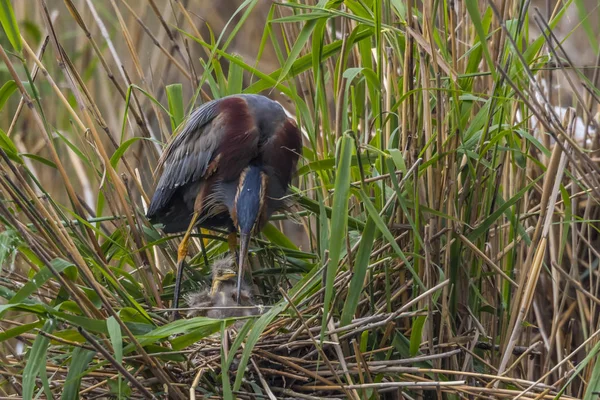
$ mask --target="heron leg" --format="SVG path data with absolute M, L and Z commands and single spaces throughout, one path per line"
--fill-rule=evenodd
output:
M 208 232 L 204 229 L 199 229 L 200 244 L 200 248 L 204 263 L 207 268 L 209 264 L 208 259 L 206 248 L 208 241 L 209 240 L 203 236 Z
M 236 256 L 236 261 L 237 259 L 237 236 L 236 232 L 230 232 L 227 237 L 227 240 L 229 248 L 231 254 Z
M 199 212 L 195 212 L 192 217 L 191 221 L 187 230 L 178 248 L 177 267 L 176 277 L 173 301 L 173 307 L 174 309 L 172 318 L 175 320 L 179 319 L 179 314 L 177 310 L 179 307 L 179 300 L 180 296 L 181 282 L 183 275 L 184 265 L 185 259 L 188 253 L 189 243 L 190 237 L 199 216 Z

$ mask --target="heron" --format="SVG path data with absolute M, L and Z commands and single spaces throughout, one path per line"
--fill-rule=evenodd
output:
M 228 243 L 233 255 L 237 251 L 237 233 L 240 239 L 238 256 L 237 299 L 239 303 L 241 284 L 251 236 L 261 231 L 273 213 L 286 207 L 288 188 L 295 173 L 298 160 L 302 152 L 302 136 L 294 120 L 288 117 L 280 104 L 262 95 L 237 94 L 210 101 L 195 109 L 180 127 L 179 131 L 167 146 L 158 162 L 157 170 L 162 170 L 146 216 L 152 224 L 161 224 L 165 233 L 185 232 L 178 248 L 176 278 L 173 302 L 173 308 L 178 309 L 180 289 L 184 263 L 188 251 L 191 234 L 196 227 L 207 228 L 225 228 L 228 232 Z

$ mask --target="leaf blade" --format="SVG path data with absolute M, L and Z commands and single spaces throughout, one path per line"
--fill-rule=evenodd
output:
M 10 0 L 0 0 L 0 23 L 2 26 L 6 35 L 10 42 L 13 48 L 16 52 L 21 53 L 22 47 L 21 37 L 18 26 Z
M 351 160 L 353 143 L 353 139 L 348 135 L 344 135 L 339 142 L 340 145 L 339 158 L 336 174 L 333 199 L 331 225 L 329 241 L 329 259 L 327 262 L 324 302 L 323 307 L 322 334 L 324 334 L 333 295 L 333 287 L 337 269 L 345 241 L 348 227 L 348 208 L 350 192 L 350 184 Z

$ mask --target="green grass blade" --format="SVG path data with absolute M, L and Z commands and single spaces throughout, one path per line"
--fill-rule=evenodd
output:
M 356 257 L 354 261 L 353 274 L 350 284 L 347 297 L 344 306 L 341 318 L 341 325 L 347 325 L 352 321 L 362 292 L 364 283 L 376 233 L 376 225 L 373 220 L 369 218 L 362 233 L 361 240 Z
M 590 379 L 587 381 L 590 383 L 585 392 L 584 400 L 592 400 L 597 399 L 600 392 L 600 358 L 596 357 L 594 360 L 594 367 Z
M 116 361 L 120 364 L 122 364 L 123 358 L 123 346 L 121 328 L 114 316 L 112 316 L 106 321 L 110 339 L 114 352 L 114 357 Z M 119 372 L 117 381 L 118 393 L 118 399 L 122 399 L 121 387 L 122 377 Z
M 320 251 L 319 254 L 322 261 L 325 257 L 325 252 L 329 247 L 329 222 L 327 210 L 324 203 L 323 197 L 320 191 L 317 191 L 317 195 L 319 208 L 318 216 L 319 226 L 319 247 Z
M 281 68 L 279 77 L 277 81 L 277 86 L 287 77 L 288 73 L 291 69 L 298 58 L 301 52 L 305 45 L 308 41 L 316 25 L 318 20 L 309 20 L 302 29 L 297 38 L 283 67 Z
M 112 345 L 115 353 L 114 356 L 117 361 L 122 362 L 123 355 L 122 340 L 121 327 L 113 316 L 107 319 L 107 327 Z
M 162 340 L 170 336 L 178 335 L 189 332 L 199 328 L 205 328 L 206 336 L 216 332 L 220 329 L 221 324 L 221 320 L 204 317 L 196 317 L 194 318 L 174 321 L 159 327 L 146 334 L 139 336 L 138 339 L 139 343 L 143 346 Z M 135 348 L 130 343 L 124 350 L 124 355 Z M 174 342 L 177 339 L 173 339 Z
M 4 131 L 0 128 L 0 147 L 6 154 L 11 160 L 19 164 L 23 164 L 23 160 L 20 156 L 16 147 L 12 141 Z
M 243 69 L 240 65 L 240 63 L 243 63 L 243 58 L 238 55 L 232 55 L 241 62 L 239 63 L 230 63 L 229 68 L 227 82 L 227 94 L 237 94 L 242 92 L 243 88 Z
M 21 288 L 9 302 L 11 304 L 21 303 L 25 300 L 32 294 L 39 289 L 50 279 L 55 275 L 46 267 L 43 267 L 36 275 Z M 51 263 L 56 272 L 61 273 L 70 267 L 76 274 L 76 268 L 74 264 L 62 259 L 58 258 L 51 261 Z
M 79 347 L 75 347 L 71 355 L 71 360 L 65 382 L 61 400 L 75 400 L 79 399 L 79 393 L 81 381 L 86 372 L 88 365 L 92 360 L 96 353 L 93 351 Z
M 245 93 L 258 93 L 264 90 L 268 89 L 276 83 L 278 78 L 281 76 L 281 69 L 279 69 L 262 78 L 258 81 L 244 90 Z M 298 58 L 293 64 L 288 75 L 288 78 L 293 77 L 309 69 L 313 66 L 312 61 L 312 51 L 311 53 Z M 335 55 L 342 49 L 342 40 L 338 40 L 323 47 L 321 58 L 322 62 Z M 356 35 L 353 43 L 347 43 L 348 46 L 372 36 L 373 32 L 372 28 L 363 26 Z
M 425 286 L 399 246 L 398 245 L 394 237 L 387 227 L 374 205 L 366 194 L 362 189 L 359 191 L 361 200 L 370 217 L 372 218 L 378 229 L 382 232 L 383 236 L 387 239 L 391 246 L 404 263 L 404 267 L 412 274 L 414 280 L 421 288 L 425 290 Z
M 348 224 L 348 208 L 350 191 L 351 173 L 351 160 L 353 144 L 353 139 L 348 135 L 344 135 L 339 142 L 339 159 L 336 170 L 335 188 L 333 197 L 333 201 L 331 222 L 329 244 L 329 259 L 327 262 L 327 268 L 323 309 L 322 333 L 325 332 L 326 324 L 333 295 L 333 286 L 338 266 L 346 239 Z
M 321 215 L 321 208 L 323 208 L 326 214 L 327 218 L 332 218 L 333 214 L 332 208 L 327 206 L 321 206 L 316 202 L 304 196 L 300 196 L 298 199 L 298 203 L 302 205 L 302 207 L 315 213 L 316 214 Z M 348 216 L 348 225 L 353 229 L 360 230 L 364 229 L 364 222 L 360 221 L 353 217 Z
M 531 182 L 518 192 L 510 199 L 504 203 L 499 207 L 471 232 L 467 236 L 469 240 L 473 242 L 483 234 L 489 231 L 490 228 L 501 215 L 523 197 L 543 176 L 541 175 Z
M 141 137 L 133 137 L 123 142 L 117 149 L 110 158 L 110 162 L 113 168 L 117 168 L 116 167 L 118 163 L 122 158 L 129 147 L 135 143 L 141 140 L 147 140 L 157 144 L 161 143 L 151 138 Z
M 0 0 L 0 23 L 5 33 L 13 48 L 16 52 L 21 53 L 22 47 L 21 37 L 18 26 L 10 0 Z
M 413 357 L 418 353 L 421 342 L 422 333 L 424 325 L 426 320 L 426 316 L 420 316 L 415 318 L 412 327 L 410 338 L 410 344 L 409 348 L 410 356 Z
M 577 365 L 571 373 L 569 378 L 558 392 L 554 399 L 559 400 L 566 389 L 567 389 L 574 379 L 578 377 L 581 372 L 592 360 L 596 360 L 596 365 L 593 372 L 597 375 L 598 371 L 596 367 L 598 363 L 598 355 L 600 352 L 600 341 L 594 345 L 594 347 L 588 351 L 584 359 L 580 362 Z M 591 400 L 596 399 L 598 395 L 594 389 L 590 391 L 590 388 L 599 387 L 598 381 L 595 381 L 593 385 L 588 386 L 584 396 L 584 400 Z M 590 380 L 589 382 L 594 382 Z
M 249 334 L 238 366 L 235 382 L 233 387 L 233 391 L 237 391 L 240 389 L 242 382 L 250 356 L 254 347 L 258 341 L 264 330 L 273 320 L 276 316 L 284 310 L 288 305 L 284 302 L 280 302 L 263 315 L 256 321 Z
M 127 123 L 127 119 L 130 106 L 130 102 L 133 89 L 135 89 L 139 91 L 143 94 L 161 109 L 171 117 L 170 112 L 152 95 L 142 88 L 134 84 L 128 86 L 126 95 L 125 104 L 125 111 L 123 117 L 123 121 L 121 125 L 121 136 L 119 144 L 123 142 L 125 135 L 125 131 Z
M 276 227 L 272 223 L 268 223 L 262 231 L 266 238 L 272 243 L 278 246 L 289 249 L 298 250 L 298 247 L 284 234 Z
M 241 16 L 232 30 L 224 44 L 223 43 L 222 50 L 224 51 L 228 48 L 230 44 L 235 38 L 237 34 L 253 11 L 259 0 L 245 0 L 235 11 L 231 16 L 222 32 L 217 41 L 217 45 L 220 43 L 223 36 L 228 30 L 227 28 L 229 24 L 233 22 L 237 15 L 243 10 L 245 11 Z
M 173 133 L 177 128 L 184 120 L 185 112 L 183 97 L 183 93 L 182 84 L 174 84 L 166 86 L 166 90 L 170 114 L 170 118 L 172 130 Z
M 479 8 L 479 2 L 476 0 L 466 0 L 466 7 L 474 26 L 482 46 L 485 59 L 492 74 L 494 77 L 496 74 L 494 61 L 492 60 L 488 45 L 487 38 L 487 34 L 484 29 Z
M 0 89 L 0 112 L 10 97 L 17 89 L 17 85 L 14 80 L 10 80 L 5 83 Z
M 212 324 L 208 324 L 195 329 L 187 333 L 176 338 L 171 340 L 171 345 L 174 350 L 180 350 L 185 348 L 217 332 L 220 325 Z M 226 325 L 229 326 L 237 320 L 233 318 L 231 319 L 224 320 Z
M 49 160 L 48 159 L 34 154 L 26 153 L 20 153 L 19 155 L 22 157 L 31 159 L 36 161 L 40 163 L 55 169 L 57 168 L 57 165 L 53 162 Z
M 585 1 L 581 0 L 574 0 L 576 5 L 580 22 L 585 32 L 589 42 L 588 48 L 592 50 L 596 56 L 598 54 L 599 48 L 598 39 L 598 35 L 594 32 L 594 28 L 590 18 L 594 12 L 598 13 L 597 9 L 593 10 L 591 14 L 586 7 Z
M 255 319 L 251 319 L 247 321 L 239 332 L 229 350 L 229 354 L 223 365 L 229 368 L 236 356 L 237 351 L 240 347 L 243 341 L 247 336 L 249 332 L 255 324 L 256 320 Z
M 53 398 L 53 396 L 52 391 L 50 387 L 50 383 L 48 377 L 47 368 L 47 364 L 43 362 L 40 366 L 40 379 L 42 383 L 42 386 L 43 392 L 47 399 Z M 41 393 L 39 391 L 37 395 L 36 394 L 36 399 L 40 398 Z
M 42 325 L 42 321 L 38 321 L 33 323 L 25 324 L 0 332 L 0 342 L 2 342 L 15 337 L 21 335 L 34 329 L 38 328 Z
M 49 344 L 50 344 L 50 340 L 47 336 L 38 335 L 35 339 L 31 349 L 27 358 L 27 362 L 23 372 L 23 386 L 22 399 L 32 399 L 36 386 L 36 379 L 39 374 L 41 369 L 41 365 L 46 365 L 46 356 Z M 48 319 L 42 328 L 42 331 L 49 333 L 53 332 L 55 328 L 55 321 L 52 319 Z
M 230 379 L 229 376 L 229 364 L 226 360 L 224 346 L 225 340 L 223 340 L 224 336 L 228 334 L 225 326 L 223 323 L 221 330 L 221 342 L 220 351 L 222 363 L 225 367 L 221 371 L 221 378 L 223 394 L 223 400 L 235 400 L 232 392 Z

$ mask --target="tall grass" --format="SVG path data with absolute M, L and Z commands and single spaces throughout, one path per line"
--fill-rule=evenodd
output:
M 552 33 L 571 1 L 555 9 L 548 21 L 524 2 L 430 1 L 303 1 L 269 5 L 257 0 L 241 1 L 224 26 L 211 26 L 211 18 L 183 2 L 79 1 L 0 2 L 0 58 L 0 199 L 1 323 L 0 396 L 52 398 L 144 397 L 305 398 L 331 397 L 378 398 L 391 391 L 407 398 L 594 398 L 600 390 L 598 245 L 599 179 L 597 126 L 590 111 L 597 107 L 598 90 L 587 82 L 588 93 L 574 93 L 572 108 L 562 112 L 549 102 L 548 82 L 570 64 Z M 263 314 L 241 324 L 201 317 L 168 322 L 178 235 L 167 237 L 148 223 L 143 214 L 153 187 L 153 170 L 164 144 L 190 111 L 205 100 L 239 92 L 267 94 L 280 100 L 302 128 L 306 145 L 292 196 L 297 203 L 293 215 L 277 215 L 252 246 L 252 276 L 256 300 L 265 305 Z M 196 251 L 188 263 L 184 291 L 190 293 L 208 282 L 210 269 L 195 238 Z M 228 250 L 222 232 L 207 232 L 206 253 L 209 264 Z M 536 24 L 544 34 L 530 39 L 529 24 Z M 264 32 L 259 42 L 243 41 L 256 30 Z M 586 137 L 576 137 L 577 123 L 586 127 Z

